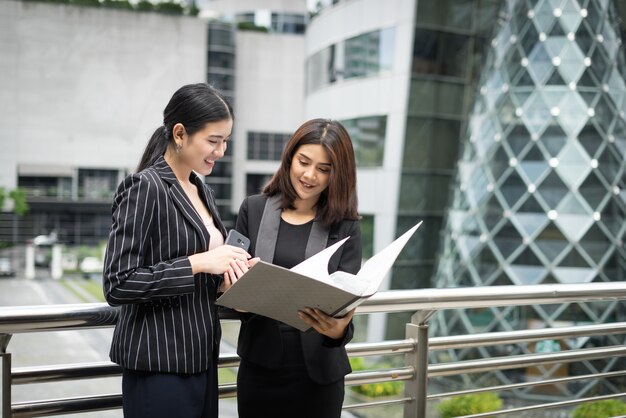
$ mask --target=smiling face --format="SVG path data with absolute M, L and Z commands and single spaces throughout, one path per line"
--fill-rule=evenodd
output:
M 176 141 L 181 147 L 177 153 L 182 161 L 186 165 L 191 169 L 204 176 L 210 175 L 217 160 L 223 157 L 227 147 L 227 142 L 231 135 L 233 123 L 232 119 L 222 120 L 222 121 L 207 123 L 204 128 L 196 132 L 192 135 L 187 135 L 182 124 L 177 124 L 173 130 Z
M 323 191 L 328 187 L 331 168 L 330 160 L 327 152 L 321 144 L 307 144 L 299 147 L 294 154 L 290 169 L 290 181 L 300 200 L 314 205 Z

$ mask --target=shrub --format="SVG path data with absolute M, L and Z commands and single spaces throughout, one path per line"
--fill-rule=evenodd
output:
M 253 23 L 249 22 L 239 22 L 237 25 L 238 30 L 247 31 L 252 31 L 263 32 L 265 33 L 269 32 L 268 28 L 263 26 L 258 26 Z
M 626 403 L 619 400 L 599 400 L 601 401 L 596 401 L 579 405 L 573 412 L 572 418 L 606 418 L 624 415 L 626 414 Z
M 161 13 L 177 15 L 183 15 L 184 9 L 182 5 L 178 3 L 170 2 L 163 2 L 154 4 L 154 10 Z
M 81 6 L 98 7 L 101 5 L 99 1 L 100 0 L 71 0 L 70 3 L 74 5 Z
M 449 418 L 473 414 L 497 411 L 502 407 L 502 401 L 496 393 L 490 392 L 481 393 L 468 395 L 454 396 L 449 399 L 444 401 L 439 404 L 438 408 L 441 418 Z
M 404 383 L 400 381 L 389 381 L 387 382 L 351 386 L 351 390 L 369 397 L 386 396 L 391 396 L 396 395 L 402 392 L 404 385 Z M 351 358 L 350 361 L 351 366 L 354 371 L 367 369 L 362 358 Z M 391 366 L 385 363 L 381 363 L 376 367 L 386 368 Z
M 103 1 L 102 5 L 105 7 L 118 9 L 133 10 L 133 7 L 131 3 L 127 0 L 103 0 Z
M 141 0 L 135 5 L 136 10 L 141 11 L 150 11 L 154 10 L 154 6 L 150 1 L 146 0 Z

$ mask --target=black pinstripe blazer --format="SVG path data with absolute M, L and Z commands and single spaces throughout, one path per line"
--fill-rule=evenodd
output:
M 193 275 L 188 256 L 208 250 L 210 237 L 206 228 L 166 161 L 161 156 L 151 167 L 127 177 L 119 186 L 113 204 L 113 221 L 105 257 L 103 288 L 107 302 L 114 306 L 121 305 L 120 315 L 114 332 L 110 355 L 112 361 L 124 367 L 135 370 L 181 373 L 195 373 L 207 370 L 217 359 L 220 334 L 219 320 L 214 302 L 221 277 L 203 273 Z M 192 173 L 191 180 L 196 184 L 201 198 L 224 236 L 225 229 L 218 215 L 214 199 L 209 189 L 198 176 Z

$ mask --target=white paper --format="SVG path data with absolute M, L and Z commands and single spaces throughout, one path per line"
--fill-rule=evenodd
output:
M 334 285 L 328 272 L 328 267 L 330 259 L 341 245 L 342 245 L 350 238 L 347 237 L 314 255 L 295 266 L 290 269 L 293 272 L 307 276 L 329 284 Z
M 357 280 L 361 280 L 368 283 L 367 289 L 362 295 L 370 295 L 375 294 L 389 270 L 390 270 L 396 259 L 408 241 L 414 233 L 421 225 L 421 221 L 367 261 L 356 275 Z

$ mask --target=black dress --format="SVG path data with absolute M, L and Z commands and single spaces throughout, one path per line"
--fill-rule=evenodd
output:
M 305 366 L 300 339 L 300 331 L 287 325 L 279 323 L 280 335 L 283 347 L 283 352 L 280 367 L 270 369 L 242 359 L 239 369 L 237 381 L 238 392 L 237 396 L 239 417 L 244 418 L 269 417 L 276 418 L 340 418 L 344 394 L 344 379 L 323 386 L 311 380 Z M 307 242 L 311 230 L 312 222 L 300 225 L 292 225 L 281 219 L 273 263 L 287 268 L 291 268 L 303 261 Z

